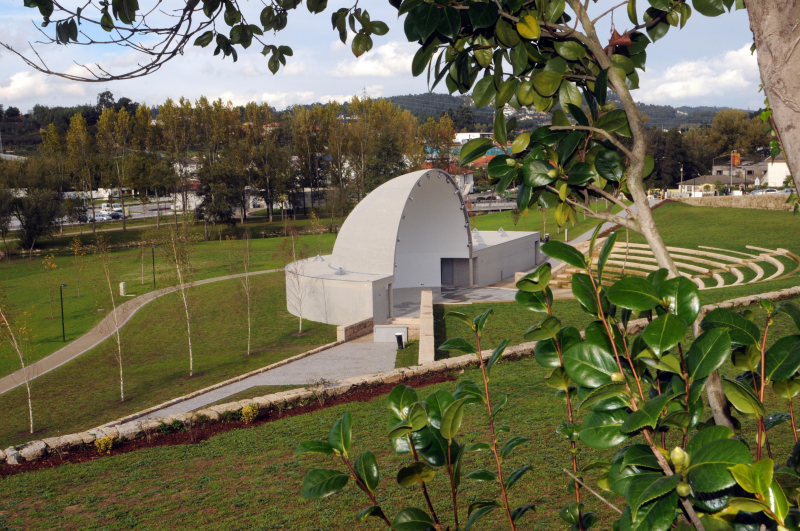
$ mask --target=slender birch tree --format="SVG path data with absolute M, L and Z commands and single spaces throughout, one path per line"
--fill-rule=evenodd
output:
M 193 376 L 193 357 L 189 295 L 190 284 L 189 280 L 192 269 L 191 263 L 192 243 L 185 224 L 182 230 L 174 227 L 170 227 L 168 236 L 162 244 L 165 255 L 175 272 L 177 283 L 176 292 L 181 300 L 185 314 L 189 360 L 189 377 Z
M 32 395 L 30 382 L 32 378 L 30 363 L 26 363 L 27 357 L 22 345 L 23 344 L 22 337 L 26 332 L 26 328 L 18 329 L 16 333 L 8 315 L 5 305 L 0 305 L 0 319 L 2 322 L 2 327 L 0 327 L 0 337 L 5 340 L 8 341 L 18 358 L 20 363 L 26 388 L 30 423 L 30 433 L 34 434 L 34 428 L 32 404 Z
M 125 399 L 124 390 L 123 353 L 121 346 L 120 325 L 120 316 L 118 315 L 114 291 L 112 283 L 112 276 L 111 258 L 109 250 L 109 245 L 108 236 L 102 233 L 97 236 L 95 243 L 97 254 L 101 263 L 105 280 L 109 291 L 109 295 L 112 308 L 111 314 L 114 326 L 114 336 L 117 348 L 114 355 L 118 363 L 119 369 L 120 397 L 123 403 Z

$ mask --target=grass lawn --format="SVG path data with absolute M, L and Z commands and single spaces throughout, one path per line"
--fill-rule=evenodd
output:
M 480 230 L 497 230 L 501 228 L 507 231 L 539 231 L 543 233 L 549 233 L 551 240 L 564 241 L 565 229 L 569 230 L 570 241 L 582 234 L 595 228 L 600 221 L 592 218 L 584 218 L 579 212 L 577 224 L 568 223 L 559 229 L 555 222 L 554 215 L 555 209 L 548 209 L 544 225 L 541 212 L 534 210 L 530 210 L 527 215 L 519 218 L 516 225 L 514 224 L 511 211 L 475 216 L 470 218 L 471 227 Z M 594 203 L 598 211 L 605 210 L 604 202 Z M 611 213 L 618 213 L 621 209 L 615 206 Z
M 20 325 L 28 325 L 25 349 L 29 362 L 34 362 L 62 347 L 59 293 L 59 285 L 64 282 L 64 310 L 66 325 L 66 341 L 71 341 L 79 337 L 97 324 L 111 309 L 110 297 L 99 257 L 89 253 L 83 257 L 79 283 L 73 256 L 62 253 L 53 258 L 57 267 L 49 272 L 49 277 L 53 300 L 53 319 L 50 314 L 48 279 L 40 257 L 30 260 L 24 259 L 13 260 L 10 266 L 3 262 L 0 266 L 0 284 L 6 303 Z M 216 277 L 243 272 L 241 265 L 243 240 L 202 242 L 195 246 L 192 258 L 194 272 L 192 280 Z M 112 285 L 117 296 L 119 282 L 127 282 L 128 294 L 139 295 L 153 290 L 152 277 L 153 271 L 152 252 L 147 244 L 143 257 L 140 249 L 120 250 L 112 253 Z M 289 260 L 282 248 L 286 240 L 282 238 L 251 239 L 251 271 L 282 268 Z M 319 236 L 300 236 L 301 247 L 307 255 L 315 255 L 321 245 L 323 254 L 332 250 L 335 236 L 330 233 Z M 174 273 L 161 249 L 156 249 L 155 256 L 156 287 L 176 284 Z M 4 342 L 0 347 L 0 378 L 20 368 L 18 360 L 9 346 Z M 82 240 L 84 245 L 91 245 L 93 238 L 87 235 Z M 124 301 L 122 297 L 117 297 L 117 305 Z M 144 285 L 142 281 L 142 266 L 144 266 Z M 81 297 L 77 296 L 79 284 Z M 153 340 L 162 341 L 157 335 Z
M 404 349 L 398 350 L 395 363 L 395 368 L 414 366 L 419 364 L 419 340 L 409 340 L 406 344 Z
M 189 291 L 192 322 L 195 376 L 188 378 L 189 362 L 183 306 L 178 294 L 165 295 L 142 308 L 121 331 L 123 353 L 126 401 L 120 402 L 118 367 L 114 353 L 117 342 L 112 338 L 63 366 L 34 380 L 32 384 L 35 430 L 33 437 L 25 431 L 28 421 L 27 404 L 24 386 L 0 395 L 0 409 L 3 413 L 0 425 L 0 448 L 35 438 L 42 438 L 84 430 L 160 403 L 336 340 L 335 326 L 305 321 L 303 336 L 295 337 L 299 321 L 286 310 L 284 275 L 276 273 L 253 277 L 254 294 L 251 356 L 246 356 L 247 327 L 238 280 L 229 280 L 200 286 Z
M 299 495 L 304 473 L 315 467 L 343 468 L 339 461 L 319 454 L 293 458 L 295 445 L 305 440 L 326 438 L 331 424 L 348 409 L 353 417 L 353 454 L 370 448 L 376 454 L 382 479 L 376 497 L 390 518 L 405 506 L 426 507 L 419 489 L 397 486 L 394 477 L 410 459 L 392 454 L 386 435 L 387 410 L 385 396 L 368 401 L 339 405 L 307 415 L 288 418 L 254 427 L 227 432 L 195 445 L 161 447 L 5 478 L 0 485 L 0 525 L 7 529 L 100 528 L 112 530 L 136 527 L 147 529 L 182 529 L 187 528 L 344 531 L 378 529 L 376 522 L 356 523 L 355 514 L 370 502 L 351 482 L 343 493 L 318 501 L 302 500 Z M 553 398 L 553 390 L 541 383 L 548 371 L 529 359 L 501 363 L 493 370 L 491 384 L 494 399 L 508 393 L 509 404 L 498 417 L 500 423 L 510 425 L 511 433 L 499 435 L 500 441 L 519 434 L 533 439 L 517 449 L 503 465 L 506 472 L 530 463 L 533 469 L 516 484 L 510 495 L 512 507 L 535 502 L 537 511 L 527 514 L 519 525 L 519 529 L 543 531 L 567 528 L 558 517 L 558 511 L 572 500 L 562 468 L 568 467 L 568 446 L 554 430 L 566 417 L 564 404 Z M 485 414 L 476 406 L 469 406 L 459 441 L 466 444 L 486 440 Z M 452 524 L 452 515 L 446 512 L 450 487 L 446 474 L 440 471 L 428 486 L 433 502 L 445 524 Z M 499 494 L 492 484 L 463 480 L 460 506 L 464 520 L 467 506 L 476 500 L 496 498 Z M 769 431 L 773 454 L 783 462 L 794 444 L 788 423 Z M 597 529 L 610 529 L 613 512 L 584 491 L 584 504 L 601 518 Z M 462 467 L 465 473 L 481 468 L 494 468 L 489 452 L 467 453 Z M 609 460 L 617 450 L 597 451 L 581 446 L 579 467 L 597 459 Z M 481 521 L 479 529 L 506 529 L 500 510 Z M 456 382 L 447 382 L 417 390 L 421 399 L 436 389 L 454 390 Z M 789 331 L 788 319 L 778 319 L 774 338 Z M 753 445 L 753 426 L 744 420 L 744 438 Z M 479 370 L 471 369 L 456 377 L 479 381 Z M 768 392 L 767 411 L 783 410 Z M 680 442 L 677 433 L 667 437 L 668 449 Z M 624 507 L 624 501 L 614 494 L 605 493 L 613 503 Z M 763 313 L 757 309 L 757 322 L 763 321 Z

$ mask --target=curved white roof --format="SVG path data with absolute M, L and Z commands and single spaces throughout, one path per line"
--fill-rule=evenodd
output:
M 432 258 L 436 255 L 436 268 L 438 272 L 438 257 L 459 258 L 471 258 L 471 239 L 467 214 L 463 206 L 463 200 L 454 180 L 446 172 L 434 169 L 417 171 L 394 178 L 375 189 L 359 203 L 345 221 L 336 240 L 330 262 L 332 266 L 353 273 L 366 273 L 386 275 L 395 275 L 400 255 L 419 258 L 425 256 Z M 416 281 L 409 278 L 408 283 L 416 286 Z

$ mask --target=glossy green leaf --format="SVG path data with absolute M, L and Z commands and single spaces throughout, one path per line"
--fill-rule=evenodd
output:
M 782 381 L 793 377 L 800 367 L 800 335 L 790 335 L 778 339 L 765 353 L 765 367 L 764 374 L 772 381 Z M 761 366 L 759 362 L 758 371 L 761 374 Z
M 776 395 L 786 400 L 790 400 L 800 392 L 800 383 L 799 383 L 793 379 L 779 382 L 774 382 L 772 387 Z
M 564 366 L 571 379 L 583 387 L 595 388 L 612 381 L 612 374 L 617 373 L 619 369 L 613 356 L 602 344 L 587 341 L 573 346 L 563 353 Z
M 630 399 L 630 395 L 625 386 L 624 382 L 610 382 L 599 387 L 591 391 L 582 401 L 579 405 L 579 410 L 587 408 L 611 398 L 624 398 L 623 403 Z
M 555 341 L 551 338 L 537 342 L 534 348 L 534 356 L 537 363 L 544 367 L 548 367 L 552 368 L 559 367 L 561 363 Z M 564 327 L 557 333 L 557 339 L 560 343 L 562 352 L 565 352 L 575 345 L 583 341 L 579 331 L 573 327 Z
M 454 41 L 455 41 L 461 28 L 461 19 L 459 11 L 452 7 L 446 7 L 440 10 L 441 15 L 438 27 L 438 31 L 444 36 Z
M 469 141 L 461 147 L 460 156 L 460 160 L 459 164 L 462 166 L 466 165 L 485 155 L 487 151 L 493 147 L 493 143 L 491 139 L 487 138 L 477 138 Z
M 725 13 L 724 5 L 722 0 L 693 0 L 692 3 L 694 9 L 704 16 L 715 17 Z
M 511 489 L 521 478 L 525 473 L 532 469 L 532 466 L 526 465 L 515 470 L 505 478 L 505 486 L 506 490 Z
M 616 242 L 617 236 L 619 231 L 615 231 L 609 235 L 604 244 L 599 254 L 596 266 L 598 273 L 599 281 L 602 281 L 603 271 L 609 256 L 613 251 L 613 248 Z
M 723 389 L 727 398 L 736 409 L 742 413 L 750 415 L 764 415 L 764 411 L 763 406 L 750 388 L 734 380 L 723 378 L 722 383 Z
M 800 330 L 800 309 L 793 303 L 789 301 L 783 301 L 776 305 L 774 311 L 775 314 L 782 313 L 790 317 L 794 323 L 797 329 Z
M 505 349 L 510 343 L 510 339 L 503 339 L 495 348 L 490 358 L 486 364 L 486 368 L 487 374 L 490 374 L 492 368 L 502 356 Z
M 507 440 L 502 447 L 500 452 L 500 456 L 501 460 L 505 460 L 517 446 L 531 440 L 530 437 L 514 436 Z
M 372 451 L 367 450 L 357 457 L 354 468 L 358 477 L 370 493 L 374 493 L 378 485 L 380 476 L 376 458 Z
M 685 397 L 685 394 L 675 395 L 660 394 L 641 405 L 640 403 L 640 409 L 632 413 L 621 427 L 621 431 L 625 433 L 632 433 L 648 426 L 655 429 L 662 411 L 672 400 Z
M 705 446 L 719 440 L 724 440 L 728 439 L 734 435 L 734 431 L 725 426 L 712 426 L 699 432 L 690 439 L 685 449 L 685 450 L 693 460 L 695 454 Z
M 557 177 L 548 173 L 552 172 L 555 173 L 554 168 L 548 163 L 542 160 L 534 159 L 526 159 L 523 164 L 522 171 L 522 175 L 524 184 L 530 187 L 540 187 L 552 183 Z
M 628 122 L 627 115 L 623 109 L 615 109 L 600 116 L 595 123 L 594 127 L 610 132 L 618 131 L 628 126 Z
M 296 449 L 294 455 L 299 455 L 305 453 L 316 453 L 328 455 L 333 455 L 334 450 L 330 443 L 323 441 L 306 441 L 299 444 Z
M 411 387 L 403 384 L 399 384 L 392 389 L 387 398 L 388 405 L 397 419 L 405 419 L 411 406 L 418 401 L 418 397 L 416 391 Z
M 498 19 L 498 4 L 477 2 L 470 5 L 468 12 L 473 28 L 478 29 L 492 27 Z
M 411 425 L 413 431 L 419 431 L 427 425 L 428 421 L 428 414 L 424 404 L 418 401 L 417 403 L 413 404 L 409 410 L 408 416 L 408 420 Z
M 571 186 L 586 186 L 594 182 L 597 176 L 597 172 L 589 164 L 582 162 L 578 162 L 569 170 L 568 177 L 568 184 Z
M 693 490 L 700 492 L 716 492 L 734 485 L 735 481 L 728 468 L 741 464 L 752 464 L 752 458 L 746 445 L 740 441 L 732 439 L 720 439 L 712 442 L 690 455 L 691 459 L 689 466 L 686 470 L 687 474 L 687 479 Z
M 683 276 L 679 276 L 665 281 L 657 289 L 658 294 L 661 298 L 669 301 L 669 312 L 681 317 L 689 326 L 694 322 L 698 315 L 700 310 L 700 297 L 699 290 L 694 282 Z
M 397 483 L 407 487 L 432 481 L 435 477 L 436 471 L 425 463 L 421 462 L 415 462 L 410 465 L 402 468 L 398 471 L 397 478 Z
M 592 411 L 588 413 L 582 427 L 580 434 L 580 438 L 583 443 L 592 448 L 602 450 L 611 448 L 620 444 L 630 437 L 619 430 L 629 414 L 622 410 L 614 410 L 616 411 L 604 412 Z
M 605 294 L 609 301 L 617 306 L 628 308 L 634 311 L 645 311 L 653 309 L 660 304 L 660 298 L 652 283 L 639 277 L 626 276 L 605 290 Z
M 760 333 L 758 327 L 753 323 L 738 313 L 726 308 L 716 308 L 707 314 L 701 323 L 701 328 L 706 331 L 715 328 L 722 327 L 728 329 L 732 343 L 742 345 L 751 345 L 758 344 Z
M 345 455 L 348 453 L 350 448 L 352 439 L 351 424 L 351 416 L 349 411 L 346 411 L 343 416 L 338 419 L 334 424 L 329 434 L 329 443 L 334 449 Z
M 438 350 L 445 351 L 450 351 L 454 350 L 463 352 L 468 353 L 476 353 L 475 348 L 468 342 L 462 338 L 453 338 L 446 341 L 439 346 Z
M 682 479 L 681 474 L 675 474 L 655 479 L 649 474 L 633 478 L 626 492 L 626 498 L 635 516 L 642 505 L 667 494 L 674 490 Z
M 451 394 L 443 390 L 436 390 L 426 397 L 424 401 L 427 405 L 429 424 L 438 430 L 440 427 L 443 413 L 455 400 Z
M 704 378 L 719 368 L 730 355 L 731 349 L 731 343 L 729 335 L 726 329 L 722 328 L 716 328 L 708 331 L 701 335 L 693 342 L 686 355 L 687 372 L 693 380 Z
M 515 522 L 529 510 L 535 510 L 535 504 L 527 504 L 516 508 L 511 512 L 512 520 Z
M 606 104 L 608 79 L 608 68 L 600 71 L 600 72 L 596 77 L 595 85 L 594 94 L 599 106 L 603 106 Z M 633 0 L 630 2 L 633 3 Z
M 392 522 L 392 531 L 427 531 L 434 526 L 434 522 L 428 514 L 421 510 L 414 508 L 407 508 L 400 511 L 395 517 Z
M 563 79 L 563 75 L 557 72 L 549 71 L 542 71 L 533 76 L 533 86 L 538 93 L 543 96 L 551 96 L 558 91 Z
M 583 254 L 572 246 L 564 243 L 551 240 L 541 246 L 541 251 L 548 256 L 561 261 L 578 268 L 583 269 L 586 267 L 586 260 Z
M 473 503 L 469 506 L 468 513 L 468 520 L 464 526 L 463 530 L 468 531 L 480 520 L 496 509 L 501 506 L 497 502 L 489 500 L 491 501 L 481 501 Z
M 302 487 L 301 496 L 307 499 L 320 499 L 336 493 L 342 490 L 346 485 L 349 479 L 348 475 L 336 470 L 317 468 L 309 471 L 305 477 Z
M 608 150 L 602 150 L 595 157 L 595 167 L 599 175 L 605 179 L 611 181 L 620 181 L 625 173 L 625 169 L 620 156 L 616 151 Z
M 534 292 L 518 291 L 515 296 L 516 302 L 522 306 L 534 312 L 547 312 L 548 310 L 546 298 L 548 297 L 541 291 Z M 531 281 L 525 281 L 529 284 L 533 284 Z
M 473 89 L 473 101 L 478 109 L 491 104 L 494 99 L 497 92 L 494 83 L 494 77 L 489 75 L 490 76 L 485 76 L 476 83 Z
M 460 398 L 449 405 L 442 416 L 440 431 L 442 437 L 448 440 L 452 440 L 456 435 L 460 428 L 464 413 L 464 409 L 468 398 Z
M 486 469 L 479 469 L 466 475 L 466 478 L 471 480 L 484 482 L 485 481 L 497 481 L 497 473 L 493 472 Z
M 628 447 L 625 451 L 622 464 L 624 466 L 634 466 L 656 470 L 661 470 L 658 460 L 649 446 L 645 444 L 635 444 Z
M 655 355 L 659 357 L 674 347 L 680 342 L 687 330 L 687 323 L 680 317 L 671 313 L 667 313 L 655 319 L 649 323 L 642 333 L 642 338 Z

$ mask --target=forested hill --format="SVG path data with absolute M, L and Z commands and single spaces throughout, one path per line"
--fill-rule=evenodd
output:
M 694 107 L 682 106 L 677 108 L 667 105 L 657 105 L 637 103 L 640 112 L 648 117 L 647 127 L 653 127 L 664 130 L 669 130 L 675 128 L 686 128 L 694 126 L 705 125 L 710 126 L 713 119 L 723 107 L 710 107 L 706 106 Z M 752 117 L 758 114 L 758 111 L 747 111 Z
M 422 122 L 429 117 L 437 118 L 447 111 L 452 117 L 459 107 L 465 106 L 471 108 L 476 123 L 492 124 L 495 110 L 491 107 L 486 107 L 479 110 L 474 107 L 471 97 L 467 95 L 457 96 L 434 93 L 422 93 L 387 97 L 391 102 L 412 113 Z

